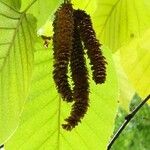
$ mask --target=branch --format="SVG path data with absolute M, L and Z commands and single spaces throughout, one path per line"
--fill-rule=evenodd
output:
M 119 136 L 130 121 L 140 109 L 140 107 L 141 109 L 143 105 L 150 99 L 150 95 L 148 95 L 134 110 L 129 114 L 125 117 L 125 120 L 122 124 L 118 130 L 114 135 L 107 147 L 107 150 L 111 150 L 110 149 L 114 143 L 118 138 Z

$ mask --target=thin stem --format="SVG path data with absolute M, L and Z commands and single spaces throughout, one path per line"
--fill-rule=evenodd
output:
M 4 147 L 4 145 L 0 145 L 0 149 Z
M 71 3 L 71 0 L 64 0 L 64 3 Z
M 135 115 L 142 107 L 150 98 L 150 95 L 148 95 L 134 110 L 129 114 L 125 117 L 125 120 L 122 124 L 118 130 L 114 135 L 107 147 L 107 150 L 111 150 L 110 149 L 114 143 L 118 138 L 119 136 L 130 121 Z

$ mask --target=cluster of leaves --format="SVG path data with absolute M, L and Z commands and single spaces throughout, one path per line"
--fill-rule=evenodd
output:
M 56 90 L 52 76 L 53 64 L 53 60 L 51 43 L 48 49 L 44 48 L 43 43 L 37 36 L 38 29 L 45 23 L 48 18 L 53 22 L 53 15 L 55 10 L 63 0 L 30 0 L 0 0 L 0 86 L 0 144 L 5 144 L 5 150 L 14 150 L 18 149 L 22 150 L 45 149 L 65 149 L 67 150 L 80 148 L 81 150 L 96 149 L 100 148 L 102 150 L 106 149 L 107 144 L 112 133 L 117 107 L 117 99 L 121 101 L 122 107 L 128 109 L 129 100 L 126 102 L 122 101 L 130 98 L 136 90 L 141 97 L 147 95 L 150 90 L 150 83 L 149 79 L 150 73 L 149 65 L 150 55 L 150 0 L 144 0 L 129 1 L 119 0 L 72 0 L 74 7 L 86 10 L 91 16 L 98 37 L 103 45 L 102 49 L 108 63 L 107 70 L 107 80 L 105 84 L 100 86 L 95 85 L 90 74 L 90 84 L 91 88 L 90 95 L 90 108 L 82 123 L 75 129 L 71 132 L 66 132 L 61 128 L 61 124 L 70 111 L 70 105 L 62 102 Z M 45 35 L 51 36 L 52 24 L 48 22 L 40 31 L 45 31 Z M 116 55 L 120 60 L 114 65 L 113 58 L 116 63 Z M 134 90 L 131 90 L 130 83 Z M 118 91 L 120 94 L 118 99 Z M 89 66 L 87 61 L 88 68 Z M 119 80 L 119 89 L 118 87 Z
M 150 123 L 150 106 L 147 104 L 146 103 L 143 107 L 137 114 L 129 124 L 127 127 L 120 136 L 112 148 L 112 150 L 123 150 L 127 149 L 134 150 L 149 150 L 150 146 L 149 147 L 150 135 L 150 129 L 149 131 Z M 115 129 L 114 133 L 118 129 L 124 120 L 124 118 L 128 113 L 124 110 L 121 107 L 116 118 L 115 124 Z M 130 111 L 131 111 L 140 103 L 141 99 L 136 95 L 135 95 L 132 100 L 130 104 Z

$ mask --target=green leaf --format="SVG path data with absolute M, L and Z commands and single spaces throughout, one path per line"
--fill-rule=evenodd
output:
M 148 0 L 95 0 L 94 1 L 90 0 L 84 0 L 82 3 L 81 0 L 73 0 L 73 3 L 74 1 L 76 7 L 81 7 L 79 8 L 85 9 L 90 13 L 92 14 L 92 18 L 96 29 L 100 36 L 103 44 L 108 45 L 111 50 L 115 51 L 119 48 L 131 41 L 133 39 L 138 37 L 142 35 L 144 31 L 150 27 L 150 10 L 148 6 L 150 5 L 150 1 Z
M 25 13 L 21 13 L 14 9 L 4 2 L 0 0 L 0 31 L 1 35 L 0 40 L 0 143 L 2 143 L 7 140 L 7 139 L 15 130 L 18 125 L 20 115 L 26 98 L 28 93 L 31 78 L 33 63 L 33 49 L 34 51 L 33 45 L 34 41 L 33 41 L 35 33 L 35 26 L 36 20 L 30 15 L 26 15 Z
M 95 1 L 90 0 L 86 0 L 82 1 L 78 0 L 72 0 L 73 6 L 75 9 L 80 9 L 78 8 L 86 10 L 86 13 L 87 11 L 90 15 L 94 14 L 94 13 L 99 6 L 97 5 L 98 1 L 99 0 L 93 0 Z
M 88 111 L 81 123 L 74 129 L 70 132 L 65 131 L 61 126 L 65 119 L 70 113 L 71 105 L 66 103 L 61 100 L 58 94 L 52 77 L 53 63 L 53 53 L 52 49 L 44 49 L 39 43 L 37 46 L 37 50 L 35 53 L 35 64 L 34 73 L 33 77 L 31 90 L 24 110 L 19 128 L 9 141 L 5 145 L 5 150 L 14 150 L 19 149 L 23 150 L 38 149 L 60 149 L 64 150 L 77 149 L 83 150 L 96 149 L 99 147 L 101 150 L 105 150 L 110 136 L 113 129 L 114 120 L 116 112 L 117 104 L 116 100 L 118 91 L 117 84 L 116 73 L 115 73 L 111 57 L 111 53 L 109 49 L 103 47 L 104 54 L 107 58 L 108 63 L 107 74 L 107 80 L 105 84 L 101 85 L 96 85 L 90 78 L 90 106 Z
M 28 4 L 29 6 L 32 5 L 28 11 L 28 12 L 32 14 L 38 19 L 37 26 L 38 28 L 45 24 L 45 23 L 52 13 L 58 6 L 63 0 L 43 0 L 45 1 L 41 0 L 22 0 L 21 10 L 23 10 L 23 11 L 28 8 Z
M 113 53 L 113 58 L 115 63 L 115 67 L 117 74 L 119 86 L 119 106 L 124 109 L 128 112 L 129 110 L 129 105 L 131 100 L 135 93 L 135 89 L 131 86 L 131 83 L 130 83 L 128 78 L 121 64 L 120 55 L 120 51 L 116 51 L 118 52 Z
M 120 51 L 121 62 L 124 69 L 128 77 L 129 81 L 130 81 L 137 92 L 142 98 L 146 97 L 150 92 L 150 79 L 149 81 L 150 73 L 150 29 L 147 31 L 146 31 L 142 38 L 138 38 L 133 41 L 128 45 L 121 48 Z
M 21 6 L 21 0 L 1 0 L 1 3 L 4 3 L 10 7 L 14 8 L 14 9 L 19 11 Z

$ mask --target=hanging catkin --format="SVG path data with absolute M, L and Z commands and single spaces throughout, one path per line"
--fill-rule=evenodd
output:
M 96 34 L 93 28 L 90 16 L 84 11 L 79 9 L 75 11 L 75 17 L 78 18 L 78 24 L 80 28 L 80 33 L 86 49 L 87 49 L 87 53 L 90 60 L 91 68 L 93 72 L 93 79 L 97 85 L 99 83 L 104 83 L 106 79 L 106 62 L 105 58 L 102 54 L 102 52 L 100 48 L 101 44 L 99 42 L 97 38 L 96 40 Z
M 73 90 L 74 93 L 73 94 L 75 102 L 74 103 L 72 107 L 72 110 L 69 117 L 66 119 L 65 119 L 67 123 L 62 125 L 64 129 L 69 130 L 70 130 L 76 126 L 81 120 L 84 116 L 87 111 L 89 98 L 89 88 L 88 77 L 88 73 L 86 67 L 83 48 L 77 24 L 78 18 L 74 18 L 74 33 L 73 40 L 74 38 L 73 45 L 73 49 L 71 55 L 70 63 L 72 75 L 72 79 L 74 83 Z
M 54 20 L 53 25 L 53 29 L 54 33 L 53 38 L 53 46 L 54 54 L 53 52 L 54 58 L 54 65 L 53 76 L 55 83 L 57 87 L 58 93 L 60 93 L 63 99 L 69 102 L 73 100 L 72 92 L 70 87 L 69 85 L 67 73 L 68 73 L 68 66 L 72 49 L 73 41 L 72 34 L 73 36 L 74 25 L 73 12 L 72 3 L 71 5 L 68 1 L 67 3 L 63 3 L 57 11 L 56 11 Z
M 101 45 L 96 37 L 96 34 L 93 28 L 91 19 L 89 15 L 85 11 L 81 10 L 73 10 L 72 4 L 71 4 L 70 0 L 65 0 L 63 4 L 59 7 L 55 14 L 53 25 L 53 29 L 54 33 L 53 38 L 53 45 L 54 65 L 53 76 L 58 92 L 65 101 L 70 102 L 74 101 L 71 111 L 70 115 L 66 120 L 65 118 L 66 123 L 61 125 L 63 128 L 70 131 L 81 122 L 82 119 L 85 115 L 87 111 L 89 104 L 89 90 L 88 73 L 84 55 L 84 49 L 82 43 L 83 41 L 84 46 L 87 50 L 88 57 L 90 60 L 90 62 L 93 78 L 96 84 L 104 83 L 106 79 L 106 62 L 105 58 L 102 53 L 101 48 L 100 50 Z M 71 74 L 70 78 L 72 79 L 73 83 L 72 91 L 69 84 L 68 79 L 68 65 L 70 65 L 71 70 Z

